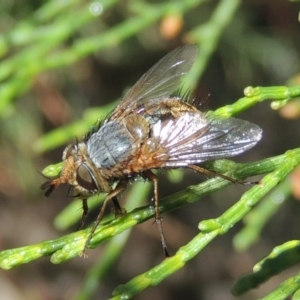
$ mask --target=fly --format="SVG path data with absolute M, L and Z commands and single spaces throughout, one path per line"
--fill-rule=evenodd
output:
M 103 217 L 108 203 L 112 200 L 115 207 L 115 215 L 121 214 L 122 210 L 118 202 L 118 196 L 135 177 L 140 176 L 151 181 L 154 189 L 155 220 L 159 228 L 165 255 L 169 256 L 164 235 L 162 229 L 162 223 L 159 210 L 158 181 L 152 169 L 160 169 L 189 168 L 198 172 L 212 175 L 214 173 L 196 165 L 206 161 L 235 156 L 251 148 L 261 139 L 262 131 L 257 125 L 236 118 L 220 119 L 212 118 L 187 101 L 178 96 L 171 95 L 178 88 L 182 76 L 190 70 L 196 58 L 198 50 L 195 45 L 187 45 L 176 49 L 165 56 L 140 78 L 103 122 L 88 132 L 83 141 L 67 146 L 63 153 L 63 167 L 59 176 L 44 183 L 41 188 L 46 190 L 45 195 L 49 196 L 56 187 L 64 183 L 70 185 L 83 203 L 82 228 L 88 211 L 87 198 L 95 194 L 102 193 L 107 194 L 97 218 L 86 241 L 82 254 L 86 256 L 89 243 L 96 229 Z M 216 174 L 231 181 L 237 181 L 222 174 Z

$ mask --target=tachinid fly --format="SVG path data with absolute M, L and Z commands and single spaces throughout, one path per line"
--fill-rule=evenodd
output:
M 58 178 L 46 182 L 40 187 L 46 190 L 46 197 L 60 184 L 65 183 L 73 187 L 76 194 L 82 199 L 83 205 L 82 226 L 87 214 L 87 197 L 99 193 L 107 193 L 102 207 L 83 250 L 85 256 L 90 241 L 96 228 L 103 217 L 108 202 L 112 200 L 117 214 L 122 213 L 117 198 L 131 180 L 138 176 L 142 177 L 151 181 L 154 187 L 155 219 L 160 229 L 164 251 L 168 255 L 166 244 L 162 231 L 161 219 L 158 204 L 158 181 L 152 169 L 190 168 L 199 172 L 213 173 L 196 165 L 206 161 L 235 156 L 253 147 L 261 139 L 262 131 L 257 125 L 236 118 L 220 119 L 211 118 L 196 107 L 179 97 L 171 96 L 180 84 L 181 77 L 189 71 L 195 60 L 198 51 L 196 45 L 187 45 L 176 49 L 164 57 L 139 79 L 137 83 L 129 90 L 122 100 L 101 124 L 89 132 L 82 142 L 67 146 L 63 153 L 63 168 Z M 220 176 L 232 181 L 236 181 L 219 173 Z

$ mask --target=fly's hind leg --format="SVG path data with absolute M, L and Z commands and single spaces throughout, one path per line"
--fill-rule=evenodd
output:
M 245 185 L 249 185 L 252 186 L 257 184 L 259 183 L 255 181 L 255 182 L 246 181 L 233 178 L 220 173 L 215 172 L 201 167 L 196 165 L 188 165 L 187 167 L 199 173 L 201 173 L 212 177 L 216 177 L 216 176 L 227 180 L 233 183 L 237 183 Z
M 165 257 L 170 257 L 169 253 L 168 252 L 166 240 L 163 230 L 162 221 L 163 220 L 160 214 L 159 207 L 158 188 L 158 181 L 156 175 L 149 170 L 146 171 L 142 174 L 153 183 L 154 187 L 154 196 L 155 216 L 155 221 L 158 227 L 160 234 L 162 245 Z

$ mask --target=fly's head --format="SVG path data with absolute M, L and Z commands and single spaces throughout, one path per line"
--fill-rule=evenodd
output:
M 44 183 L 41 187 L 44 190 L 46 190 L 45 195 L 48 196 L 53 192 L 55 188 L 62 184 L 67 184 L 74 188 L 75 194 L 81 198 L 85 198 L 92 195 L 102 191 L 103 189 L 99 186 L 97 178 L 97 171 L 95 167 L 89 157 L 86 146 L 83 142 L 78 144 L 72 145 L 67 146 L 63 153 L 63 168 L 59 176 Z

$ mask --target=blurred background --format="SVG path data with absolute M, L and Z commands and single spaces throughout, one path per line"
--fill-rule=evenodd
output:
M 61 231 L 53 225 L 55 217 L 74 200 L 68 196 L 67 187 L 60 187 L 47 199 L 39 187 L 45 180 L 40 172 L 48 165 L 60 162 L 64 146 L 83 135 L 98 118 L 103 118 L 128 89 L 159 59 L 178 46 L 188 43 L 199 44 L 199 54 L 196 69 L 186 82 L 199 98 L 208 99 L 209 110 L 234 102 L 243 96 L 243 89 L 248 86 L 269 86 L 299 84 L 300 36 L 299 16 L 300 4 L 292 1 L 240 1 L 236 0 L 210 1 L 103 1 L 21 1 L 2 0 L 0 6 L 0 191 L 0 250 L 25 246 L 61 236 L 75 230 L 76 226 Z M 54 265 L 46 257 L 7 271 L 0 270 L 0 288 L 3 299 L 77 299 L 109 299 L 115 287 L 146 271 L 164 259 L 157 228 L 149 221 L 134 228 L 119 258 L 97 286 L 88 296 L 78 296 L 90 269 L 101 257 L 105 245 L 89 251 L 89 259 L 76 258 L 59 265 Z M 232 243 L 233 236 L 243 227 L 241 223 L 223 236 L 219 237 L 182 269 L 157 286 L 145 290 L 134 299 L 235 299 L 229 292 L 234 280 L 243 273 L 250 272 L 254 264 L 265 256 L 277 245 L 292 239 L 299 239 L 299 220 L 300 206 L 295 192 L 266 225 L 259 241 L 242 253 L 235 250 Z M 269 101 L 265 101 L 238 116 L 257 124 L 264 130 L 263 140 L 254 148 L 233 160 L 239 162 L 249 162 L 281 154 L 299 146 L 300 122 L 296 103 L 280 111 L 271 110 Z M 164 226 L 171 254 L 198 234 L 198 223 L 202 220 L 217 217 L 238 200 L 247 187 L 234 185 L 164 216 Z M 168 196 L 206 178 L 187 170 L 176 176 L 176 172 L 162 172 L 159 176 L 160 197 Z M 256 299 L 268 293 L 282 281 L 295 273 L 297 269 L 291 269 L 269 281 L 261 287 L 244 295 L 240 299 Z M 144 203 L 152 199 L 150 193 Z

